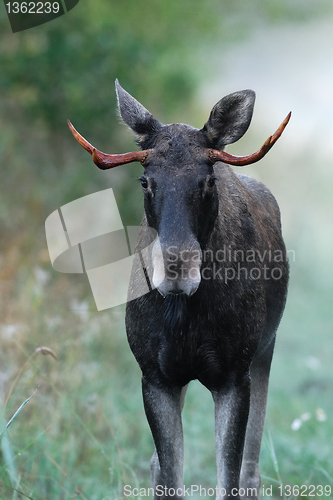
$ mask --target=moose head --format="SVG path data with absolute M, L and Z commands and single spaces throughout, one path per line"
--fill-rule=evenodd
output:
M 98 150 L 82 137 L 68 120 L 69 128 L 81 146 L 90 153 L 95 164 L 102 169 L 108 169 L 135 161 L 140 161 L 145 171 L 140 179 L 144 195 L 145 211 L 148 225 L 157 231 L 159 238 L 154 247 L 152 256 L 154 272 L 153 277 L 153 284 L 163 296 L 170 294 L 185 294 L 190 296 L 197 290 L 201 280 L 200 271 L 202 251 L 212 230 L 218 211 L 219 202 L 215 184 L 214 163 L 221 162 L 236 166 L 247 165 L 258 161 L 270 150 L 282 133 L 290 118 L 290 112 L 275 133 L 269 137 L 257 152 L 247 156 L 234 156 L 223 151 L 224 147 L 239 140 L 246 133 L 251 121 L 256 94 L 251 89 L 233 93 L 223 98 L 214 106 L 204 127 L 200 130 L 184 124 L 163 125 L 141 104 L 120 86 L 116 79 L 116 89 L 120 113 L 124 122 L 134 133 L 141 151 L 113 155 L 104 153 Z

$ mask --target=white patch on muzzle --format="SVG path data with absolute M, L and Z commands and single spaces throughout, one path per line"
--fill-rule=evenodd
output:
M 201 250 L 198 243 L 194 244 L 192 248 L 188 249 L 180 249 L 175 246 L 171 246 L 163 249 L 158 238 L 153 247 L 152 254 L 153 274 L 152 283 L 164 297 L 169 294 L 183 293 L 190 296 L 196 291 L 201 281 L 201 275 L 200 270 L 202 258 Z

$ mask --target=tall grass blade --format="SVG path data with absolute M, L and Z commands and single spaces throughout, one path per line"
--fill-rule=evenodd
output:
M 5 461 L 5 466 L 8 472 L 9 477 L 12 484 L 15 484 L 18 476 L 17 471 L 15 464 L 14 455 L 10 441 L 7 435 L 4 435 L 1 441 L 1 447 L 4 463 Z
M 16 470 L 14 455 L 10 441 L 7 435 L 3 435 L 6 430 L 23 408 L 30 400 L 37 390 L 37 388 L 30 397 L 21 404 L 21 405 L 8 422 L 3 430 L 0 434 L 1 442 L 1 448 L 4 461 L 12 484 L 18 484 L 17 477 L 18 479 L 17 468 Z M 14 487 L 13 490 L 17 490 Z
M 1 437 L 3 433 L 9 426 L 20 412 L 23 408 L 30 400 L 35 393 L 36 393 L 37 389 L 33 392 L 33 393 L 28 399 L 24 401 L 18 409 L 7 423 L 5 429 L 0 433 L 0 437 Z
M 333 484 L 333 478 L 324 468 L 320 467 L 316 467 L 316 469 L 317 471 L 322 473 L 331 484 Z
M 275 482 L 281 485 L 282 485 L 282 479 L 280 473 L 278 462 L 275 451 L 274 445 L 270 431 L 268 431 L 269 442 L 267 444 L 267 440 L 265 438 L 265 443 L 267 447 L 271 457 L 276 475 L 277 475 L 278 481 Z M 283 491 L 283 496 L 284 500 L 286 500 L 286 498 L 284 493 Z
M 31 500 L 35 500 L 34 498 L 26 494 L 22 491 L 16 488 L 13 488 L 13 490 L 17 492 L 21 495 L 22 495 L 26 498 L 30 499 Z

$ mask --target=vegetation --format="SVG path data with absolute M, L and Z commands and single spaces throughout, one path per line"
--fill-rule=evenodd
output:
M 165 122 L 181 120 L 201 127 L 201 117 L 208 113 L 195 98 L 200 85 L 214 76 L 214 62 L 209 56 L 218 47 L 225 50 L 260 26 L 286 22 L 301 22 L 331 12 L 330 1 L 254 0 L 250 2 L 221 0 L 156 0 L 111 2 L 107 0 L 83 0 L 69 13 L 50 23 L 14 35 L 4 14 L 0 21 L 0 100 L 0 147 L 2 162 L 0 209 L 0 344 L 0 499 L 31 499 L 35 500 L 79 498 L 93 500 L 122 498 L 124 484 L 149 487 L 149 462 L 153 447 L 141 400 L 140 372 L 126 342 L 123 306 L 97 313 L 86 276 L 56 273 L 51 267 L 45 241 L 44 222 L 49 214 L 64 204 L 107 187 L 114 189 L 124 225 L 139 224 L 142 212 L 142 198 L 135 180 L 140 174 L 140 166 L 132 165 L 109 172 L 98 172 L 70 135 L 65 121 L 68 117 L 88 140 L 104 151 L 121 152 L 135 148 L 130 135 L 117 119 L 113 82 L 117 76 L 122 85 Z M 313 249 L 311 237 L 294 228 L 287 230 L 288 244 L 300 257 L 292 265 L 292 279 L 287 310 L 282 322 L 273 366 L 261 465 L 265 486 L 273 485 L 274 495 L 278 498 L 277 484 L 333 484 L 332 446 L 329 440 L 333 433 L 331 306 L 332 286 L 318 256 L 314 271 L 307 268 L 307 261 Z M 195 381 L 189 390 L 184 411 L 185 450 L 185 484 L 199 484 L 207 488 L 215 484 L 213 404 L 209 393 Z M 316 207 L 322 202 L 320 194 L 308 193 L 304 183 L 299 188 L 297 175 L 290 174 L 289 180 L 294 189 Z M 304 178 L 312 182 L 310 161 L 295 153 L 292 159 L 285 153 L 283 172 L 289 175 L 293 159 L 306 162 Z M 267 179 L 286 199 L 278 172 Z M 285 210 L 290 215 L 295 207 L 284 201 Z M 7 430 L 6 424 L 20 408 Z

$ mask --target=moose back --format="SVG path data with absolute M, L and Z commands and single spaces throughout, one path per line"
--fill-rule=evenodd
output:
M 151 250 L 148 260 L 137 259 L 132 270 L 129 297 L 149 285 L 150 292 L 127 303 L 126 326 L 129 344 L 142 371 L 142 387 L 145 411 L 156 446 L 151 462 L 151 476 L 156 498 L 184 498 L 183 477 L 183 438 L 181 414 L 187 386 L 191 380 L 197 379 L 211 392 L 214 399 L 217 473 L 216 498 L 257 499 L 260 483 L 258 463 L 264 422 L 269 374 L 276 333 L 285 305 L 288 280 L 288 264 L 281 229 L 279 208 L 270 191 L 258 181 L 234 172 L 229 165 L 246 165 L 262 158 L 279 138 L 290 118 L 290 113 L 273 136 L 269 137 L 258 152 L 248 156 L 236 157 L 224 152 L 224 147 L 242 137 L 248 128 L 252 117 L 255 95 L 251 90 L 236 92 L 223 98 L 214 106 L 206 123 L 201 130 L 182 124 L 164 125 L 115 81 L 120 113 L 124 121 L 134 133 L 141 151 L 117 155 L 110 155 L 100 152 L 85 140 L 69 122 L 72 133 L 83 147 L 91 154 L 96 165 L 103 169 L 139 160 L 143 166 L 143 173 L 140 179 L 144 196 L 144 215 L 135 252 L 139 254 L 148 246 Z M 147 228 L 153 228 L 159 235 L 152 245 Z

